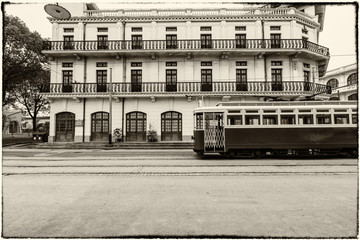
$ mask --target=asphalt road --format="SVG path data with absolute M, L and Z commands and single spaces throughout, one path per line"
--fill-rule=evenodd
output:
M 357 236 L 358 196 L 357 159 L 259 159 L 228 159 L 213 155 L 207 159 L 199 158 L 190 150 L 52 150 L 4 148 L 3 153 L 3 237 L 197 237 L 323 237 L 327 238 L 336 237 L 348 238 Z

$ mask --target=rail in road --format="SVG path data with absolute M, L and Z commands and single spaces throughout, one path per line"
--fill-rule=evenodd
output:
M 328 159 L 298 159 L 294 158 L 284 159 L 229 159 L 217 155 L 211 156 L 206 159 L 199 158 L 190 150 L 159 150 L 155 151 L 145 150 L 130 151 L 132 150 L 94 152 L 89 150 L 85 151 L 45 151 L 41 153 L 33 151 L 22 152 L 9 150 L 3 152 L 3 175 L 80 175 L 122 175 L 171 176 L 222 176 L 255 175 L 322 174 L 358 174 L 358 163 L 357 159 L 340 159 L 336 158 Z

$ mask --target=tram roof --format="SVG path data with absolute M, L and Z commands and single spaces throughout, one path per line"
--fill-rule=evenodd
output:
M 216 106 L 208 107 L 200 107 L 195 109 L 196 111 L 203 110 L 212 111 L 210 110 L 231 109 L 239 109 L 239 107 L 246 109 L 255 108 L 259 109 L 266 108 L 286 108 L 290 107 L 294 109 L 299 108 L 323 108 L 321 109 L 328 108 L 347 108 L 351 107 L 352 108 L 357 107 L 358 101 L 281 101 L 277 102 L 272 102 L 219 102 Z

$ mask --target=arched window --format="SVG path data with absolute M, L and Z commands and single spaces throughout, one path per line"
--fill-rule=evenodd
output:
M 109 136 L 109 113 L 105 112 L 96 112 L 91 115 L 91 141 L 107 141 Z
M 347 79 L 347 85 L 357 84 L 358 82 L 358 77 L 357 73 L 354 73 L 350 75 L 349 76 Z
M 326 85 L 331 86 L 331 88 L 337 88 L 339 84 L 339 81 L 337 79 L 333 78 L 334 79 L 330 79 L 327 83 Z
M 358 94 L 356 93 L 354 94 L 353 94 L 349 96 L 348 95 L 348 100 L 358 100 Z
M 182 139 L 182 114 L 178 112 L 173 111 L 169 111 L 161 114 L 161 140 L 164 141 L 181 141 Z
M 147 117 L 145 113 L 141 112 L 131 112 L 126 114 L 126 140 L 129 141 L 145 141 L 146 139 L 146 119 Z
M 56 114 L 56 141 L 61 142 L 70 142 L 74 141 L 75 125 L 75 114 L 74 114 L 70 112 L 63 112 Z

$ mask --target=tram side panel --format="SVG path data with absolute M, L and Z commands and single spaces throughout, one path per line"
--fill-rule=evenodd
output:
M 204 130 L 195 130 L 194 133 L 194 151 L 197 152 L 203 152 L 204 150 Z
M 358 141 L 357 136 L 357 129 L 353 127 L 344 127 L 340 128 L 227 128 L 225 131 L 225 151 L 234 150 L 257 149 L 314 149 L 312 148 L 321 149 L 356 149 Z

